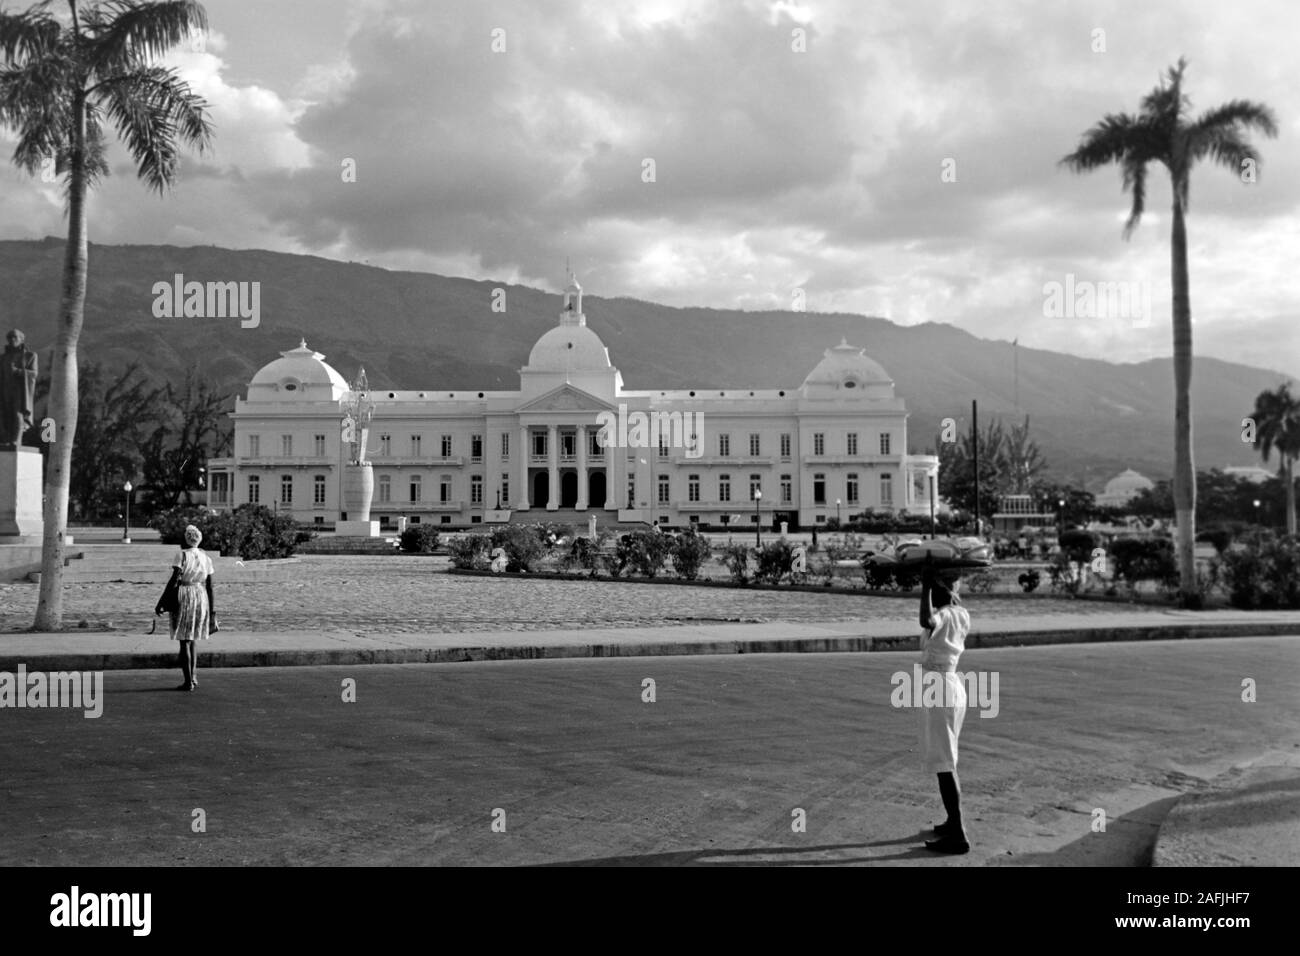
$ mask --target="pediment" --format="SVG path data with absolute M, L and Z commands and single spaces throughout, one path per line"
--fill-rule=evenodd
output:
M 608 402 L 570 384 L 565 383 L 518 407 L 517 412 L 583 411 L 600 410 L 617 410 Z

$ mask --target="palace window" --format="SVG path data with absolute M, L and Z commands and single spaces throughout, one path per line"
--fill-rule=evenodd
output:
M 857 504 L 859 500 L 859 481 L 857 473 L 849 473 L 846 477 L 846 501 L 850 504 Z
M 814 504 L 826 504 L 826 478 L 824 473 L 815 473 L 813 476 L 813 494 Z
M 501 435 L 501 455 L 502 459 L 508 459 L 510 456 L 510 437 L 509 433 L 503 432 Z
M 471 435 L 471 460 L 477 462 L 481 461 L 483 457 L 483 435 Z
M 887 455 L 891 454 L 890 447 L 890 433 L 882 433 L 880 436 L 880 455 Z
M 503 475 L 501 483 L 501 503 L 503 508 L 509 506 L 510 498 L 510 489 L 509 478 Z
M 409 485 L 409 499 L 412 503 L 421 501 L 422 479 L 419 474 L 410 476 Z
M 452 480 L 450 475 L 442 475 L 440 478 L 440 503 L 449 503 L 451 499 Z
M 483 501 L 483 477 L 475 475 L 471 477 L 471 504 L 478 505 L 482 505 Z
M 326 479 L 324 475 L 315 475 L 313 483 L 313 504 L 316 506 L 324 506 L 326 497 Z
M 260 477 L 256 475 L 251 475 L 248 479 L 248 501 L 252 504 L 260 504 Z
M 858 453 L 858 434 L 855 432 L 849 432 L 846 437 L 846 453 L 850 456 L 856 456 Z
M 668 475 L 657 475 L 658 495 L 657 499 L 660 504 L 666 504 L 670 502 L 670 480 Z
M 260 436 L 255 434 L 249 434 L 248 439 L 249 458 L 255 458 L 260 457 Z
M 761 474 L 751 474 L 749 477 L 749 491 L 748 500 L 754 500 L 757 492 L 761 492 Z
M 380 437 L 380 456 L 388 457 L 392 455 L 391 443 L 391 435 L 387 434 L 382 434 Z
M 548 449 L 547 445 L 548 435 L 544 432 L 538 431 L 532 433 L 533 453 L 534 456 L 543 457 L 548 454 Z
M 391 477 L 388 475 L 381 475 L 378 480 L 378 499 L 380 503 L 389 503 L 391 500 Z
M 418 434 L 411 436 L 411 457 L 416 458 L 421 457 L 421 452 L 422 436 Z
M 561 455 L 563 458 L 572 459 L 576 457 L 576 433 L 567 431 L 564 431 L 559 434 Z
M 688 502 L 696 502 L 700 501 L 700 476 L 697 474 L 688 475 Z
M 293 479 L 292 475 L 282 475 L 280 485 L 280 503 L 284 505 L 291 505 L 293 502 Z
M 719 435 L 719 457 L 730 457 L 730 435 L 725 433 Z
M 781 496 L 781 504 L 789 504 L 792 502 L 792 476 L 788 474 L 784 474 L 780 476 Z
M 452 455 L 452 436 L 445 434 L 441 436 L 441 458 L 450 458 Z
M 761 455 L 760 446 L 760 434 L 752 432 L 749 436 L 749 453 L 751 457 L 757 457 Z
M 730 476 L 727 474 L 721 474 L 718 480 L 718 498 L 719 502 L 730 502 L 731 498 L 731 487 Z
M 587 433 L 589 445 L 588 450 L 589 457 L 600 457 L 604 455 L 604 448 L 600 440 L 601 430 L 588 428 Z
M 324 457 L 326 453 L 325 448 L 325 440 L 326 436 L 322 434 L 318 434 L 314 436 L 314 453 L 315 457 Z
M 892 506 L 892 476 L 889 474 L 882 474 L 880 479 L 881 499 L 882 506 Z
M 782 433 L 780 437 L 780 454 L 781 458 L 787 460 L 791 458 L 792 439 L 790 433 Z
M 291 457 L 293 454 L 293 435 L 282 435 L 282 457 Z
M 823 456 L 825 453 L 825 434 L 820 433 L 814 433 L 813 442 L 814 448 L 812 453 L 816 456 Z

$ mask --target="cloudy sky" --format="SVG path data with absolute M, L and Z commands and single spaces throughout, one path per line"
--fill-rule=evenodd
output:
M 1129 203 L 1114 167 L 1077 177 L 1056 164 L 1106 112 L 1133 111 L 1167 66 L 1186 54 L 1193 113 L 1236 97 L 1263 101 L 1278 114 L 1280 136 L 1256 141 L 1264 159 L 1255 184 L 1208 165 L 1193 173 L 1189 229 L 1196 352 L 1300 374 L 1300 153 L 1300 72 L 1294 47 L 1300 12 L 1292 0 L 1024 3 L 708 2 L 704 0 L 404 2 L 400 0 L 209 0 L 210 37 L 170 59 L 210 104 L 217 139 L 212 154 L 185 160 L 180 184 L 165 202 L 153 197 L 120 162 L 91 205 L 91 237 L 94 242 L 200 244 L 308 253 L 396 268 L 561 288 L 566 255 L 590 293 L 666 303 L 752 309 L 791 308 L 800 290 L 808 311 L 862 311 L 905 324 L 944 321 L 984 337 L 1120 361 L 1169 354 L 1169 187 L 1163 168 L 1153 169 L 1146 217 L 1130 242 L 1120 238 Z M 63 234 L 58 190 L 5 165 L 0 171 L 0 239 Z M 1122 283 L 1142 302 L 1123 315 L 1101 305 L 1050 314 L 1051 283 L 1079 292 L 1086 283 Z

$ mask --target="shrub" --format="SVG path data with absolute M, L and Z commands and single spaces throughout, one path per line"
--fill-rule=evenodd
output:
M 1098 546 L 1098 539 L 1095 534 L 1081 530 L 1070 530 L 1061 532 L 1058 539 L 1062 552 L 1068 556 L 1069 560 L 1079 563 L 1085 563 L 1091 560 L 1093 550 Z
M 867 587 L 878 590 L 890 588 L 894 583 L 894 565 L 876 563 L 864 561 L 864 571 Z
M 782 539 L 764 544 L 757 554 L 757 568 L 755 572 L 755 580 L 772 584 L 779 584 L 782 579 L 790 573 L 793 551 L 791 545 Z
M 964 589 L 971 593 L 987 593 L 992 591 L 996 581 L 995 575 L 990 570 L 980 570 L 964 578 Z
M 1041 582 L 1041 575 L 1035 568 L 1020 574 L 1017 580 L 1022 589 L 1026 593 L 1030 593 L 1037 589 Z
M 402 531 L 400 537 L 400 547 L 403 552 L 411 553 L 432 554 L 438 543 L 439 537 L 438 531 L 433 525 L 419 524 L 412 524 Z
M 748 583 L 749 577 L 749 564 L 750 550 L 748 546 L 734 543 L 723 547 L 722 552 L 718 560 L 727 567 L 733 581 L 740 584 Z
M 530 572 L 534 564 L 541 556 L 544 550 L 541 536 L 536 528 L 520 525 L 507 525 L 493 531 L 491 535 L 491 548 L 503 547 L 508 561 L 507 570 L 513 572 Z
M 652 578 L 663 568 L 670 550 L 671 542 L 667 535 L 654 531 L 635 531 L 620 537 L 617 549 L 617 554 L 620 570 L 630 566 L 640 575 Z
M 179 506 L 153 515 L 149 520 L 148 525 L 159 532 L 161 543 L 184 546 L 184 530 L 187 525 L 193 524 L 203 533 L 204 539 L 200 546 L 215 547 L 207 540 L 212 536 L 211 531 L 218 515 L 209 509 L 197 506 Z
M 454 568 L 469 570 L 487 570 L 489 563 L 489 556 L 491 548 L 489 535 L 484 534 L 469 534 L 450 539 L 446 544 Z
M 586 536 L 574 538 L 565 560 L 565 566 L 570 567 L 580 567 L 588 571 L 593 578 L 601 565 L 602 549 L 610 538 L 610 534 L 606 532 L 598 532 L 598 537 L 594 540 Z
M 711 549 L 706 539 L 691 531 L 677 536 L 673 541 L 671 554 L 675 573 L 684 580 L 696 580 L 703 564 L 711 554 Z
M 205 542 L 224 555 L 237 555 L 245 560 L 258 560 L 288 557 L 294 554 L 298 545 L 315 537 L 313 532 L 300 530 L 291 516 L 279 514 L 264 506 L 245 504 L 228 513 L 214 516 L 210 525 L 211 537 L 205 531 Z
M 1059 591 L 1063 590 L 1072 595 L 1077 594 L 1081 586 L 1082 581 L 1079 572 L 1079 562 L 1073 562 L 1066 551 L 1062 550 L 1052 557 L 1048 570 L 1049 570 L 1052 591 Z
M 1128 583 L 1131 591 L 1136 590 L 1137 583 L 1144 580 L 1156 581 L 1167 588 L 1172 580 L 1176 587 L 1178 572 L 1172 540 L 1160 538 L 1118 538 L 1111 544 L 1110 554 L 1113 564 L 1112 568 L 1114 577 Z
M 837 562 L 846 556 L 844 549 L 837 545 L 828 543 L 823 550 L 823 558 L 817 569 L 822 579 L 822 583 L 827 586 L 831 586 L 838 571 Z

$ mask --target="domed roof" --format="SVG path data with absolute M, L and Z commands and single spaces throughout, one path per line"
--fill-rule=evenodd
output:
M 347 391 L 350 387 L 341 375 L 323 360 L 323 354 L 311 350 L 303 340 L 297 348 L 280 353 L 282 357 L 271 362 L 258 371 L 250 382 L 250 386 L 281 386 L 289 383 L 299 387 L 318 385 L 329 386 Z
M 531 371 L 556 371 L 565 372 L 581 370 L 608 369 L 612 367 L 607 350 L 599 336 L 586 325 L 562 325 L 550 329 L 539 338 L 530 353 L 527 367 Z
M 1137 492 L 1142 490 L 1154 488 L 1154 484 L 1150 479 L 1131 469 L 1126 470 L 1108 481 L 1105 488 L 1104 495 L 1111 496 Z
M 865 350 L 848 344 L 846 340 L 842 340 L 841 344 L 825 351 L 824 357 L 804 380 L 804 385 L 847 385 L 851 382 L 850 388 L 871 384 L 893 384 L 893 380 L 884 368 L 865 354 Z

